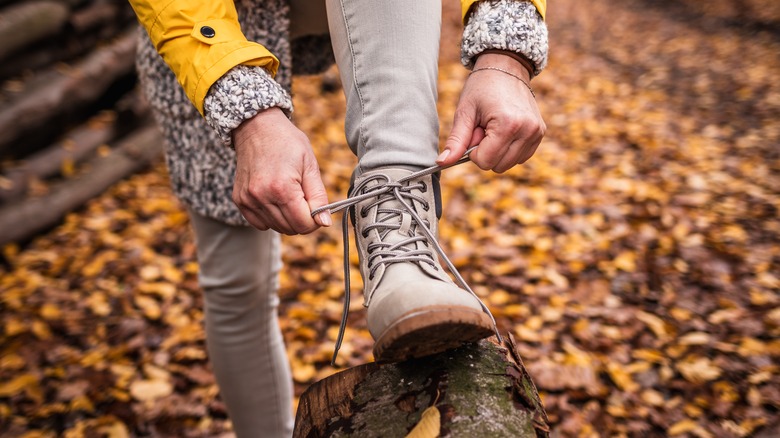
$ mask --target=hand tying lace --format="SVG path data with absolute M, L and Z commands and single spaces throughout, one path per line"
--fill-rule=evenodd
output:
M 367 246 L 369 273 L 371 278 L 381 266 L 403 262 L 426 263 L 435 267 L 433 255 L 430 249 L 419 249 L 416 242 L 424 242 L 426 247 L 432 246 L 451 272 L 461 287 L 477 299 L 482 309 L 490 318 L 497 338 L 501 341 L 495 320 L 487 307 L 472 290 L 446 255 L 430 228 L 430 224 L 421 218 L 413 206 L 416 200 L 424 209 L 431 208 L 422 198 L 411 192 L 416 189 L 425 190 L 424 184 L 409 185 L 408 182 L 469 161 L 469 154 L 476 148 L 471 148 L 455 163 L 443 166 L 437 165 L 415 172 L 396 181 L 380 173 L 363 181 L 352 190 L 352 195 L 346 199 L 326 205 L 313 211 L 312 217 L 324 211 L 336 212 L 346 210 L 342 219 L 342 230 L 344 242 L 344 263 L 345 297 L 341 323 L 332 360 L 334 365 L 343 337 L 348 317 L 350 298 L 349 247 L 348 216 L 358 213 L 365 217 L 368 210 L 377 207 L 376 221 L 368 225 L 362 230 L 365 238 L 370 230 L 377 230 L 383 237 L 394 230 L 409 237 L 393 243 L 375 243 Z M 376 200 L 359 211 L 355 211 L 358 203 L 372 198 Z M 392 207 L 382 206 L 386 203 L 396 204 Z

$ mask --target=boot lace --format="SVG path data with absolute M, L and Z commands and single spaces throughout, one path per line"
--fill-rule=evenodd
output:
M 430 208 L 423 198 L 410 192 L 418 188 L 425 192 L 424 183 L 409 186 L 408 182 L 469 161 L 469 154 L 476 148 L 471 148 L 455 163 L 445 166 L 436 165 L 413 173 L 396 181 L 383 174 L 377 174 L 363 181 L 353 191 L 353 195 L 344 200 L 335 202 L 316 209 L 312 213 L 313 217 L 324 211 L 328 211 L 332 214 L 346 209 L 342 217 L 342 232 L 344 244 L 344 269 L 345 297 L 340 327 L 331 363 L 334 367 L 343 339 L 349 313 L 350 296 L 349 229 L 348 216 L 358 213 L 365 216 L 371 208 L 377 208 L 377 221 L 366 226 L 362 231 L 365 238 L 370 230 L 377 229 L 380 233 L 380 242 L 368 244 L 368 257 L 369 277 L 373 278 L 379 266 L 402 262 L 427 263 L 436 268 L 431 250 L 416 249 L 416 243 L 421 242 L 433 247 L 461 287 L 477 299 L 482 309 L 491 319 L 497 339 L 502 342 L 495 319 L 487 307 L 466 282 L 444 251 L 431 230 L 428 222 L 422 219 L 408 199 L 412 199 L 421 203 L 424 209 Z M 394 243 L 386 243 L 382 241 L 389 231 L 402 229 L 403 225 L 401 220 L 405 214 L 409 215 L 423 235 L 418 234 Z M 376 198 L 374 202 L 364 207 L 364 211 L 356 212 L 356 204 L 371 198 Z M 380 205 L 392 199 L 398 201 L 402 208 L 387 208 Z M 370 182 L 378 182 L 374 185 L 367 186 Z

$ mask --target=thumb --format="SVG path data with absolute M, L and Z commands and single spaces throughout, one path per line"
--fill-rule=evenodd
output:
M 316 165 L 307 167 L 302 176 L 301 186 L 306 200 L 309 206 L 310 212 L 329 203 L 326 190 L 322 181 L 318 167 Z M 332 225 L 332 221 L 329 210 L 321 212 L 314 217 L 314 221 L 320 226 L 328 227 Z
M 475 134 L 476 123 L 473 116 L 465 112 L 460 111 L 456 111 L 451 132 L 445 144 L 445 148 L 436 160 L 436 163 L 440 165 L 449 165 L 454 163 L 461 158 L 469 146 Z

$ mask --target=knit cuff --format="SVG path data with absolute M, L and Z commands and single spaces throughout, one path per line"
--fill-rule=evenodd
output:
M 205 118 L 209 125 L 213 127 L 226 145 L 232 145 L 232 131 L 238 127 L 241 123 L 253 117 L 260 112 L 271 107 L 280 107 L 289 118 L 293 110 L 291 97 L 283 87 L 273 79 L 267 71 L 261 67 L 238 65 L 230 70 L 216 82 L 212 85 L 204 101 L 204 112 Z
M 486 50 L 494 49 L 511 51 L 522 55 L 532 62 L 534 67 L 534 75 L 538 75 L 546 66 L 548 57 L 548 33 L 546 25 L 534 5 L 527 1 L 513 0 L 485 0 L 477 3 L 474 8 L 463 31 L 463 38 L 461 48 L 461 62 L 468 68 L 473 68 L 476 56 Z

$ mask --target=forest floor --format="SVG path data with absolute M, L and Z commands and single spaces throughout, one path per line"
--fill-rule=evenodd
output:
M 551 58 L 547 70 L 532 82 L 550 132 L 532 160 L 502 175 L 484 173 L 468 163 L 443 172 L 444 215 L 440 239 L 463 275 L 496 315 L 501 330 L 515 334 L 528 369 L 538 385 L 557 436 L 676 436 L 721 437 L 773 436 L 780 427 L 780 109 L 780 6 L 770 1 L 594 1 L 557 0 L 550 3 Z M 0 280 L 0 435 L 9 437 L 90 436 L 222 436 L 231 430 L 206 358 L 194 245 L 186 214 L 169 189 L 164 167 L 160 166 L 122 182 L 65 219 L 64 224 L 23 246 L 6 245 Z M 280 317 L 298 395 L 310 384 L 337 371 L 329 365 L 343 300 L 340 229 L 336 227 L 284 240 Z M 355 161 L 346 147 L 343 132 L 344 101 L 331 73 L 295 82 L 296 122 L 312 139 L 332 201 L 344 198 Z M 440 113 L 443 139 L 448 133 L 459 90 L 468 72 L 457 63 L 458 7 L 447 2 L 440 74 Z M 366 329 L 357 270 L 352 269 L 354 302 L 338 366 L 347 367 L 370 361 L 372 341 Z

